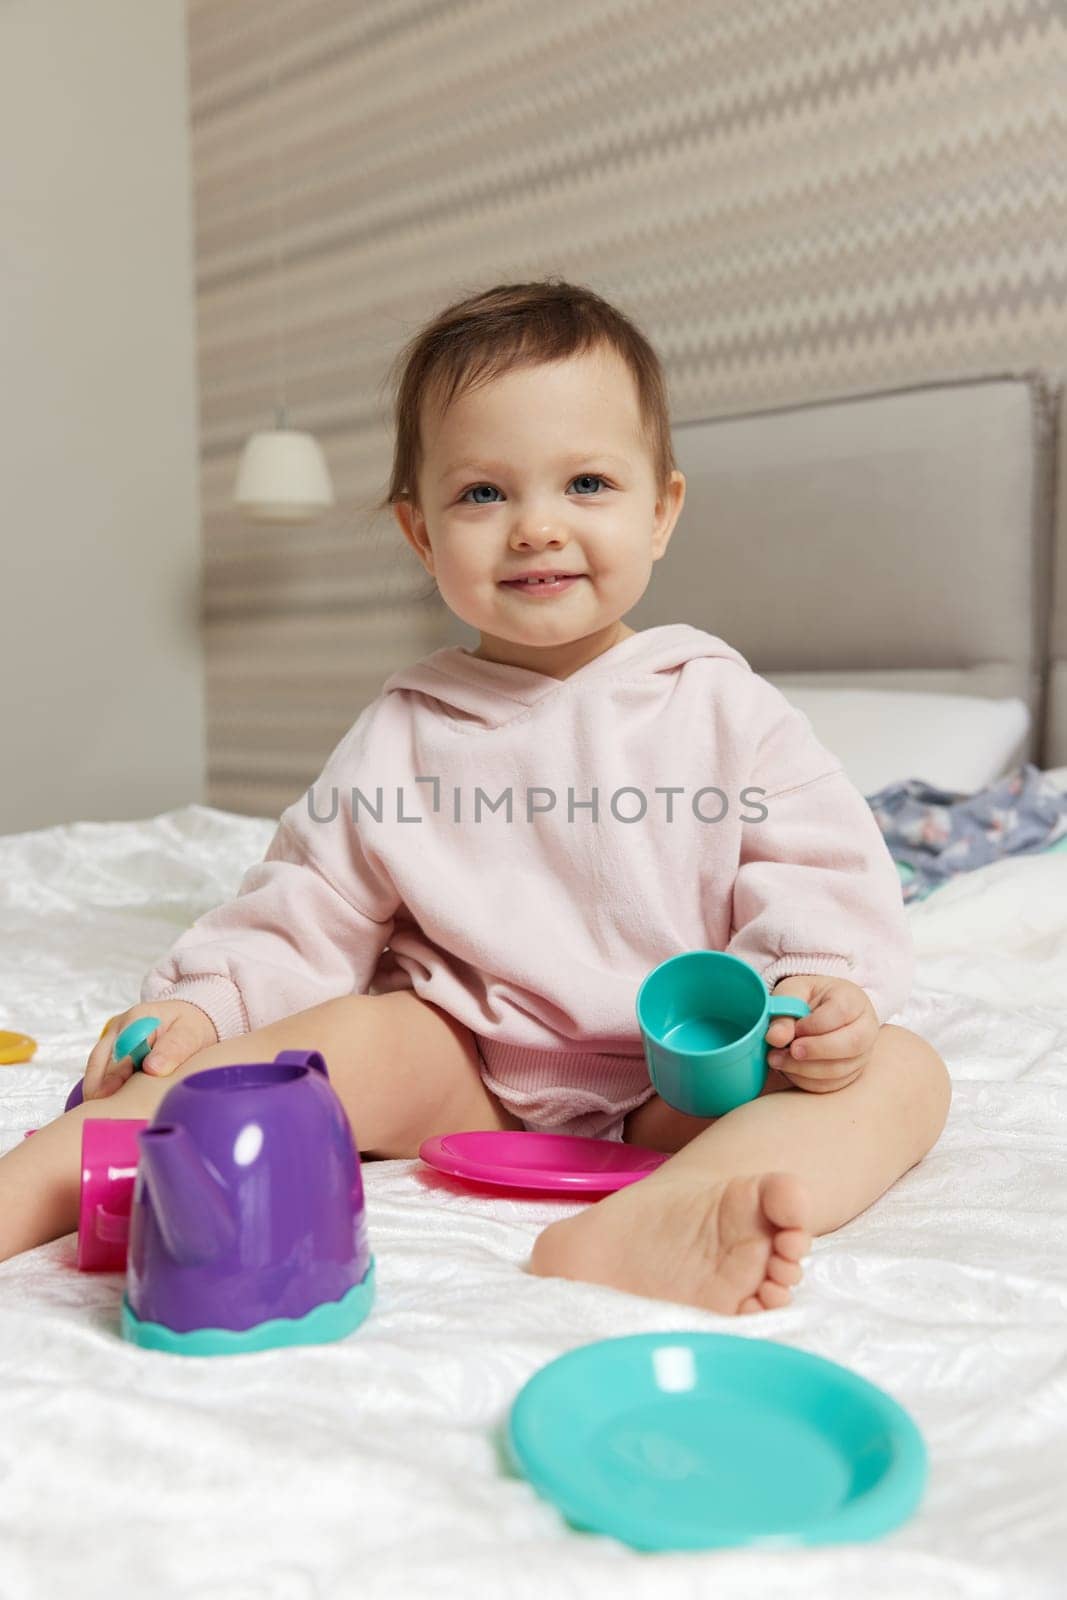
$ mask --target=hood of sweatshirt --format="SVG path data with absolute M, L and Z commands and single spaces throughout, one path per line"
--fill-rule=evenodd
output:
M 425 696 L 453 714 L 478 721 L 489 728 L 502 726 L 527 708 L 552 695 L 569 695 L 608 678 L 632 680 L 660 673 L 673 673 L 694 658 L 721 658 L 751 669 L 743 656 L 722 639 L 692 625 L 679 623 L 657 626 L 629 635 L 563 680 L 520 666 L 482 660 L 463 647 L 445 647 L 394 673 L 383 683 L 382 696 L 406 690 Z

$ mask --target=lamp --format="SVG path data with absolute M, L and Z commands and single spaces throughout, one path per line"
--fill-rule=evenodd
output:
M 234 498 L 245 520 L 270 524 L 305 523 L 314 520 L 335 503 L 328 469 L 321 447 L 310 433 L 285 428 L 283 411 L 276 429 L 253 433 L 245 444 L 240 461 Z
M 281 300 L 281 213 L 278 177 L 277 131 L 272 124 L 271 169 L 273 199 L 273 248 L 275 296 L 275 428 L 253 433 L 243 448 L 233 498 L 245 520 L 256 523 L 293 524 L 312 522 L 336 502 L 322 447 L 310 433 L 288 428 L 284 393 L 284 330 Z M 276 72 L 276 53 L 274 45 L 274 13 L 272 7 L 269 94 L 273 94 Z

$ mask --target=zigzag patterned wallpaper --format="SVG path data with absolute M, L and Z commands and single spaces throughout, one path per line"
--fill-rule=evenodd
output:
M 297 797 L 391 670 L 444 644 L 445 613 L 391 517 L 369 512 L 389 478 L 391 435 L 385 375 L 398 346 L 447 301 L 495 282 L 557 273 L 591 285 L 636 318 L 664 358 L 677 422 L 953 377 L 1067 367 L 1067 0 L 284 0 L 188 0 L 195 203 L 210 804 L 272 817 Z M 230 503 L 240 449 L 249 432 L 273 425 L 277 329 L 282 328 L 289 425 L 314 431 L 325 447 L 339 500 L 332 514 L 311 528 L 273 531 L 243 525 Z M 280 217 L 282 274 L 274 273 L 274 216 Z

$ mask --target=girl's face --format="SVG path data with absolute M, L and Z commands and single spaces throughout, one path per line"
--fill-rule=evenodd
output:
M 424 458 L 419 479 L 421 511 L 402 501 L 393 506 L 397 520 L 452 611 L 482 635 L 476 655 L 563 678 L 633 631 L 619 621 L 645 593 L 653 563 L 663 555 L 684 501 L 685 478 L 674 471 L 665 500 L 657 498 L 651 452 L 641 433 L 636 387 L 630 370 L 613 349 L 606 346 L 566 360 L 515 369 L 457 398 L 444 415 L 422 416 Z M 558 593 L 538 595 L 506 582 L 534 570 L 578 575 Z

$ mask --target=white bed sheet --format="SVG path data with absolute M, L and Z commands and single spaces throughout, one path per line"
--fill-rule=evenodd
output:
M 363 1169 L 380 1293 L 363 1328 L 338 1344 L 210 1360 L 142 1352 L 118 1334 L 123 1276 L 78 1273 L 72 1235 L 0 1265 L 0 1600 L 145 1594 L 219 1600 L 416 1597 L 719 1596 L 1064 1596 L 1067 1583 L 1067 852 L 1004 860 L 957 879 L 909 909 L 919 957 L 917 987 L 898 1021 L 929 1037 L 950 1065 L 956 1087 L 947 1128 L 933 1152 L 858 1219 L 815 1242 L 812 1262 L 790 1308 L 736 1320 L 592 1286 L 537 1278 L 521 1270 L 537 1231 L 572 1203 L 476 1198 L 409 1162 L 370 1163 Z M 708 1329 L 784 1341 L 845 1364 L 884 1387 L 910 1410 L 927 1439 L 932 1471 L 921 1510 L 894 1534 L 868 1545 L 643 1555 L 602 1536 L 574 1532 L 505 1462 L 500 1433 L 511 1399 L 536 1368 L 576 1345 L 626 1332 Z M 0 1069 L 0 1150 L 60 1110 L 104 1019 L 137 999 L 142 972 L 194 917 L 233 892 L 275 824 L 192 805 L 145 821 L 64 826 L 0 838 L 0 1026 L 30 1032 L 40 1043 L 34 1063 Z

